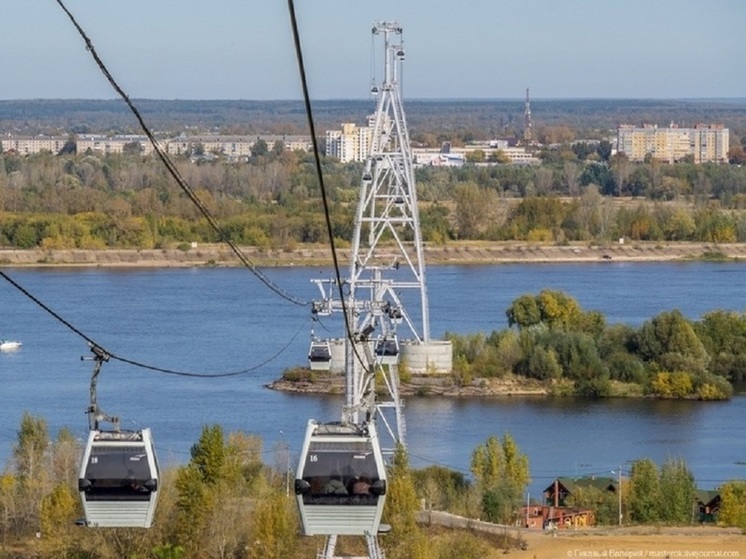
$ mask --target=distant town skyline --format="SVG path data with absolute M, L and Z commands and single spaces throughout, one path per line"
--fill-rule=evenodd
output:
M 466 3 L 426 0 L 364 2 L 360 0 L 298 0 L 296 10 L 312 99 L 365 99 L 374 76 L 381 81 L 382 45 L 370 39 L 373 22 L 397 20 L 403 27 L 406 60 L 401 81 L 404 98 L 431 99 L 474 98 L 522 98 L 529 87 L 533 98 L 721 98 L 746 97 L 746 78 L 741 60 L 746 44 L 742 29 L 746 16 L 744 0 L 628 0 L 624 3 L 593 0 L 470 0 Z M 220 0 L 213 2 L 190 0 L 64 0 L 121 86 L 133 98 L 172 99 L 241 99 L 264 100 L 300 99 L 302 94 L 286 1 Z M 55 1 L 13 2 L 1 23 L 0 99 L 60 98 L 109 99 L 117 97 L 94 63 L 75 29 Z

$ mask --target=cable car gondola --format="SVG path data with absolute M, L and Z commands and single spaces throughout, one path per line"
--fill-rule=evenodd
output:
M 135 527 L 148 528 L 152 525 L 159 487 L 159 469 L 150 429 L 131 431 L 120 431 L 119 418 L 105 414 L 98 405 L 96 394 L 97 378 L 103 363 L 111 357 L 100 347 L 92 345 L 91 350 L 94 354 L 95 365 L 90 385 L 90 405 L 88 409 L 90 431 L 82 459 L 78 485 L 85 517 L 80 523 L 92 527 Z M 106 430 L 99 428 L 102 422 L 112 423 L 112 429 Z
M 86 525 L 94 527 L 138 527 L 149 528 L 152 523 L 158 494 L 159 472 L 150 429 L 138 431 L 108 431 L 94 430 L 90 432 L 82 462 L 78 484 L 84 511 Z
M 308 424 L 295 482 L 295 491 L 300 513 L 304 535 L 355 535 L 378 534 L 386 493 L 386 475 L 379 441 L 373 423 L 358 425 L 335 423 L 322 424 L 310 419 Z
M 396 337 L 387 337 L 377 340 L 374 351 L 377 359 L 379 359 L 381 364 L 386 365 L 394 365 L 398 363 L 399 349 L 398 343 Z
M 330 370 L 332 357 L 329 341 L 313 340 L 310 345 L 308 357 L 309 363 L 309 368 L 312 370 L 319 370 L 326 371 Z

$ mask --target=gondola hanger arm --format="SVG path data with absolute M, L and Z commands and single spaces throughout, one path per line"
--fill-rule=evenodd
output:
M 86 412 L 89 417 L 89 426 L 91 430 L 99 430 L 100 423 L 105 422 L 112 423 L 114 431 L 120 431 L 120 421 L 118 417 L 108 415 L 98 406 L 97 397 L 97 386 L 98 376 L 101 370 L 103 363 L 109 361 L 110 355 L 102 348 L 94 344 L 89 344 L 93 356 L 89 357 L 81 356 L 81 361 L 88 360 L 92 360 L 95 362 L 90 384 L 90 404 Z

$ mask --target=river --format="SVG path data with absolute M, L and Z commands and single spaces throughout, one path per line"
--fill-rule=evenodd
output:
M 195 378 L 157 372 L 112 360 L 104 364 L 99 383 L 99 402 L 106 413 L 121 416 L 124 428 L 152 427 L 162 465 L 185 463 L 203 425 L 219 423 L 226 429 L 257 433 L 265 440 L 265 462 L 274 465 L 285 454 L 277 449 L 288 445 L 292 461 L 297 459 L 307 419 L 338 420 L 342 398 L 280 393 L 264 388 L 287 367 L 305 362 L 311 324 L 308 309 L 285 302 L 242 268 L 154 269 L 58 268 L 4 269 L 5 273 L 72 326 L 119 357 L 170 370 L 204 373 L 251 372 L 227 378 Z M 405 408 L 409 449 L 413 466 L 446 465 L 467 473 L 472 450 L 491 436 L 509 432 L 530 461 L 533 496 L 558 476 L 611 475 L 610 471 L 627 471 L 632 460 L 647 457 L 661 463 L 668 457 L 684 458 L 702 488 L 712 488 L 725 480 L 746 477 L 746 396 L 738 395 L 726 402 L 688 402 L 519 397 L 491 399 L 408 398 Z M 627 263 L 605 262 L 595 264 L 512 264 L 489 266 L 432 266 L 427 269 L 432 335 L 440 338 L 446 331 L 464 334 L 507 327 L 505 310 L 517 296 L 546 288 L 561 289 L 577 299 L 585 310 L 602 310 L 608 322 L 638 325 L 662 311 L 677 308 L 693 320 L 716 308 L 744 311 L 746 295 L 740 285 L 746 277 L 746 263 Z M 24 342 L 19 352 L 0 354 L 2 393 L 0 409 L 0 464 L 8 462 L 23 411 L 46 418 L 53 436 L 63 425 L 84 438 L 92 362 L 80 358 L 89 354 L 85 341 L 7 282 L 0 282 L 0 337 Z M 266 272 L 280 287 L 307 300 L 318 294 L 309 279 L 329 276 L 329 269 L 277 268 Z M 340 322 L 331 320 L 315 327 L 318 335 L 339 336 Z

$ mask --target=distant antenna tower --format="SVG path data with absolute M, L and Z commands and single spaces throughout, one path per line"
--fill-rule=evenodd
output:
M 530 104 L 529 88 L 526 88 L 526 93 L 524 115 L 524 132 L 523 139 L 525 144 L 530 144 L 533 142 L 532 131 L 532 124 Z

